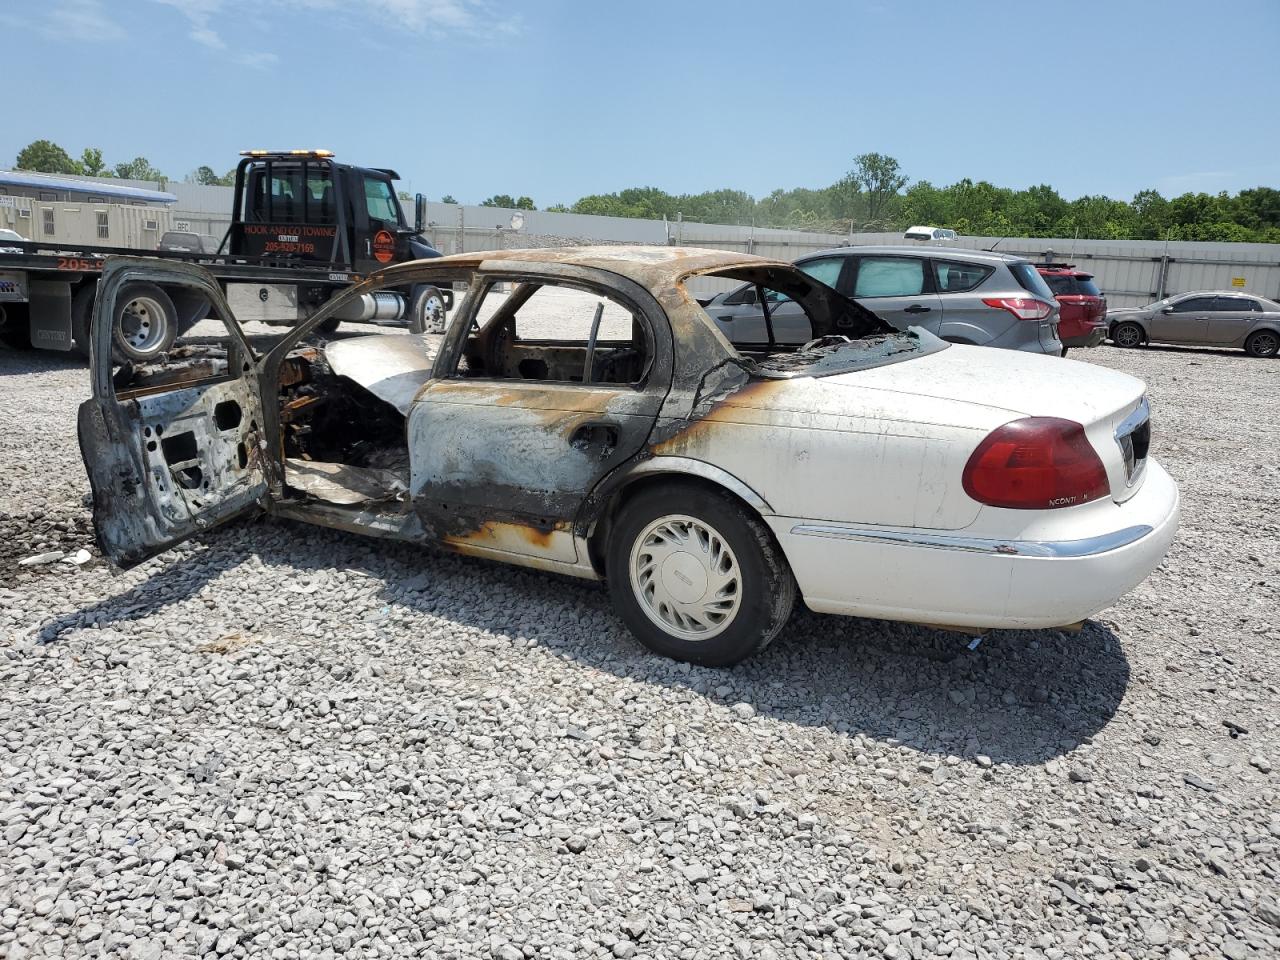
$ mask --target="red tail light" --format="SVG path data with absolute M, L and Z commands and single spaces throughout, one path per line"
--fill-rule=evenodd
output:
M 1020 320 L 1030 320 L 1034 321 L 1046 319 L 1052 313 L 1052 306 L 1045 302 L 1032 298 L 1015 297 L 1013 298 L 984 298 L 983 303 L 990 307 L 1007 310 Z
M 967 462 L 962 475 L 963 490 L 973 499 L 990 506 L 1018 509 L 1046 509 L 1077 505 L 1109 495 L 1110 490 L 1104 466 L 1086 436 L 1081 424 L 1061 418 L 1033 417 L 1010 422 L 996 429 L 982 441 Z

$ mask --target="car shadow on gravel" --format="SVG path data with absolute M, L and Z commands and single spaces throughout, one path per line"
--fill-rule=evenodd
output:
M 84 396 L 88 396 L 89 389 L 87 376 L 88 364 L 86 359 L 69 352 L 14 348 L 0 343 L 0 377 L 15 375 L 27 375 L 66 370 L 80 369 L 85 371 L 86 378 Z
M 208 534 L 198 555 L 172 562 L 122 593 L 45 623 L 35 636 L 38 643 L 54 642 L 63 632 L 94 622 L 107 626 L 142 619 L 170 605 L 190 600 L 213 580 L 254 557 L 276 573 L 281 587 L 342 571 L 381 581 L 376 602 L 383 614 L 423 614 L 470 629 L 529 641 L 567 664 L 686 692 L 724 706 L 748 702 L 758 716 L 896 743 L 932 755 L 987 758 L 998 764 L 1037 764 L 1075 749 L 1106 726 L 1123 700 L 1130 677 L 1129 661 L 1117 636 L 1103 622 L 1091 621 L 1077 634 L 1048 631 L 997 631 L 970 650 L 970 636 L 896 623 L 813 614 L 800 606 L 775 642 L 758 656 L 730 670 L 702 668 L 667 660 L 643 650 L 612 611 L 607 592 L 590 583 L 524 569 L 268 519 Z M 314 603 L 309 595 L 299 594 L 298 606 Z M 476 647 L 474 656 L 493 655 Z

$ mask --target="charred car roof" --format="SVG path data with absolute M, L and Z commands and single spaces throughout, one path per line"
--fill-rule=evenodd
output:
M 431 268 L 474 270 L 486 265 L 499 269 L 501 261 L 545 263 L 555 263 L 606 270 L 625 277 L 651 290 L 669 287 L 692 275 L 737 267 L 775 267 L 794 269 L 791 263 L 751 255 L 702 248 L 638 245 L 600 245 L 549 249 L 543 248 L 485 251 L 452 255 L 430 260 Z M 379 271 L 378 275 L 389 280 L 411 267 L 422 268 L 422 260 Z

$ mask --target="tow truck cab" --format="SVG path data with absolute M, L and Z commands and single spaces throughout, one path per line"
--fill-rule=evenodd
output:
M 217 282 L 238 320 L 289 326 L 307 318 L 337 294 L 376 270 L 397 263 L 441 256 L 424 238 L 425 202 L 420 194 L 415 201 L 415 226 L 408 226 L 393 184 L 398 177 L 394 170 L 338 164 L 329 150 L 243 151 L 234 182 L 232 221 L 216 252 L 162 248 L 150 254 L 160 260 L 201 262 Z M 122 248 L 24 241 L 11 252 L 0 246 L 0 338 L 24 346 L 88 353 L 98 277 L 108 256 L 138 252 Z M 177 338 L 207 316 L 208 303 L 159 283 L 136 288 L 133 299 L 121 299 L 119 315 L 108 319 L 116 335 L 112 353 L 119 362 L 146 363 L 167 352 Z M 407 290 L 359 298 L 342 316 L 333 316 L 321 332 L 330 333 L 343 321 L 407 326 L 415 332 L 443 329 L 453 290 L 420 283 Z
M 395 171 L 383 168 L 364 168 L 336 162 L 329 150 L 265 151 L 244 151 L 236 170 L 231 228 L 224 239 L 225 253 L 287 263 L 310 262 L 365 273 L 395 263 L 441 255 L 422 238 L 421 205 L 413 228 L 407 224 L 393 182 L 400 178 Z

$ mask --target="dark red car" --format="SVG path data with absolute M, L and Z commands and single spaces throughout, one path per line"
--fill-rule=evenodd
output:
M 1059 333 L 1065 356 L 1069 347 L 1095 347 L 1107 336 L 1106 301 L 1094 281 L 1093 275 L 1076 269 L 1071 264 L 1045 264 L 1036 267 L 1052 291 L 1060 306 Z

